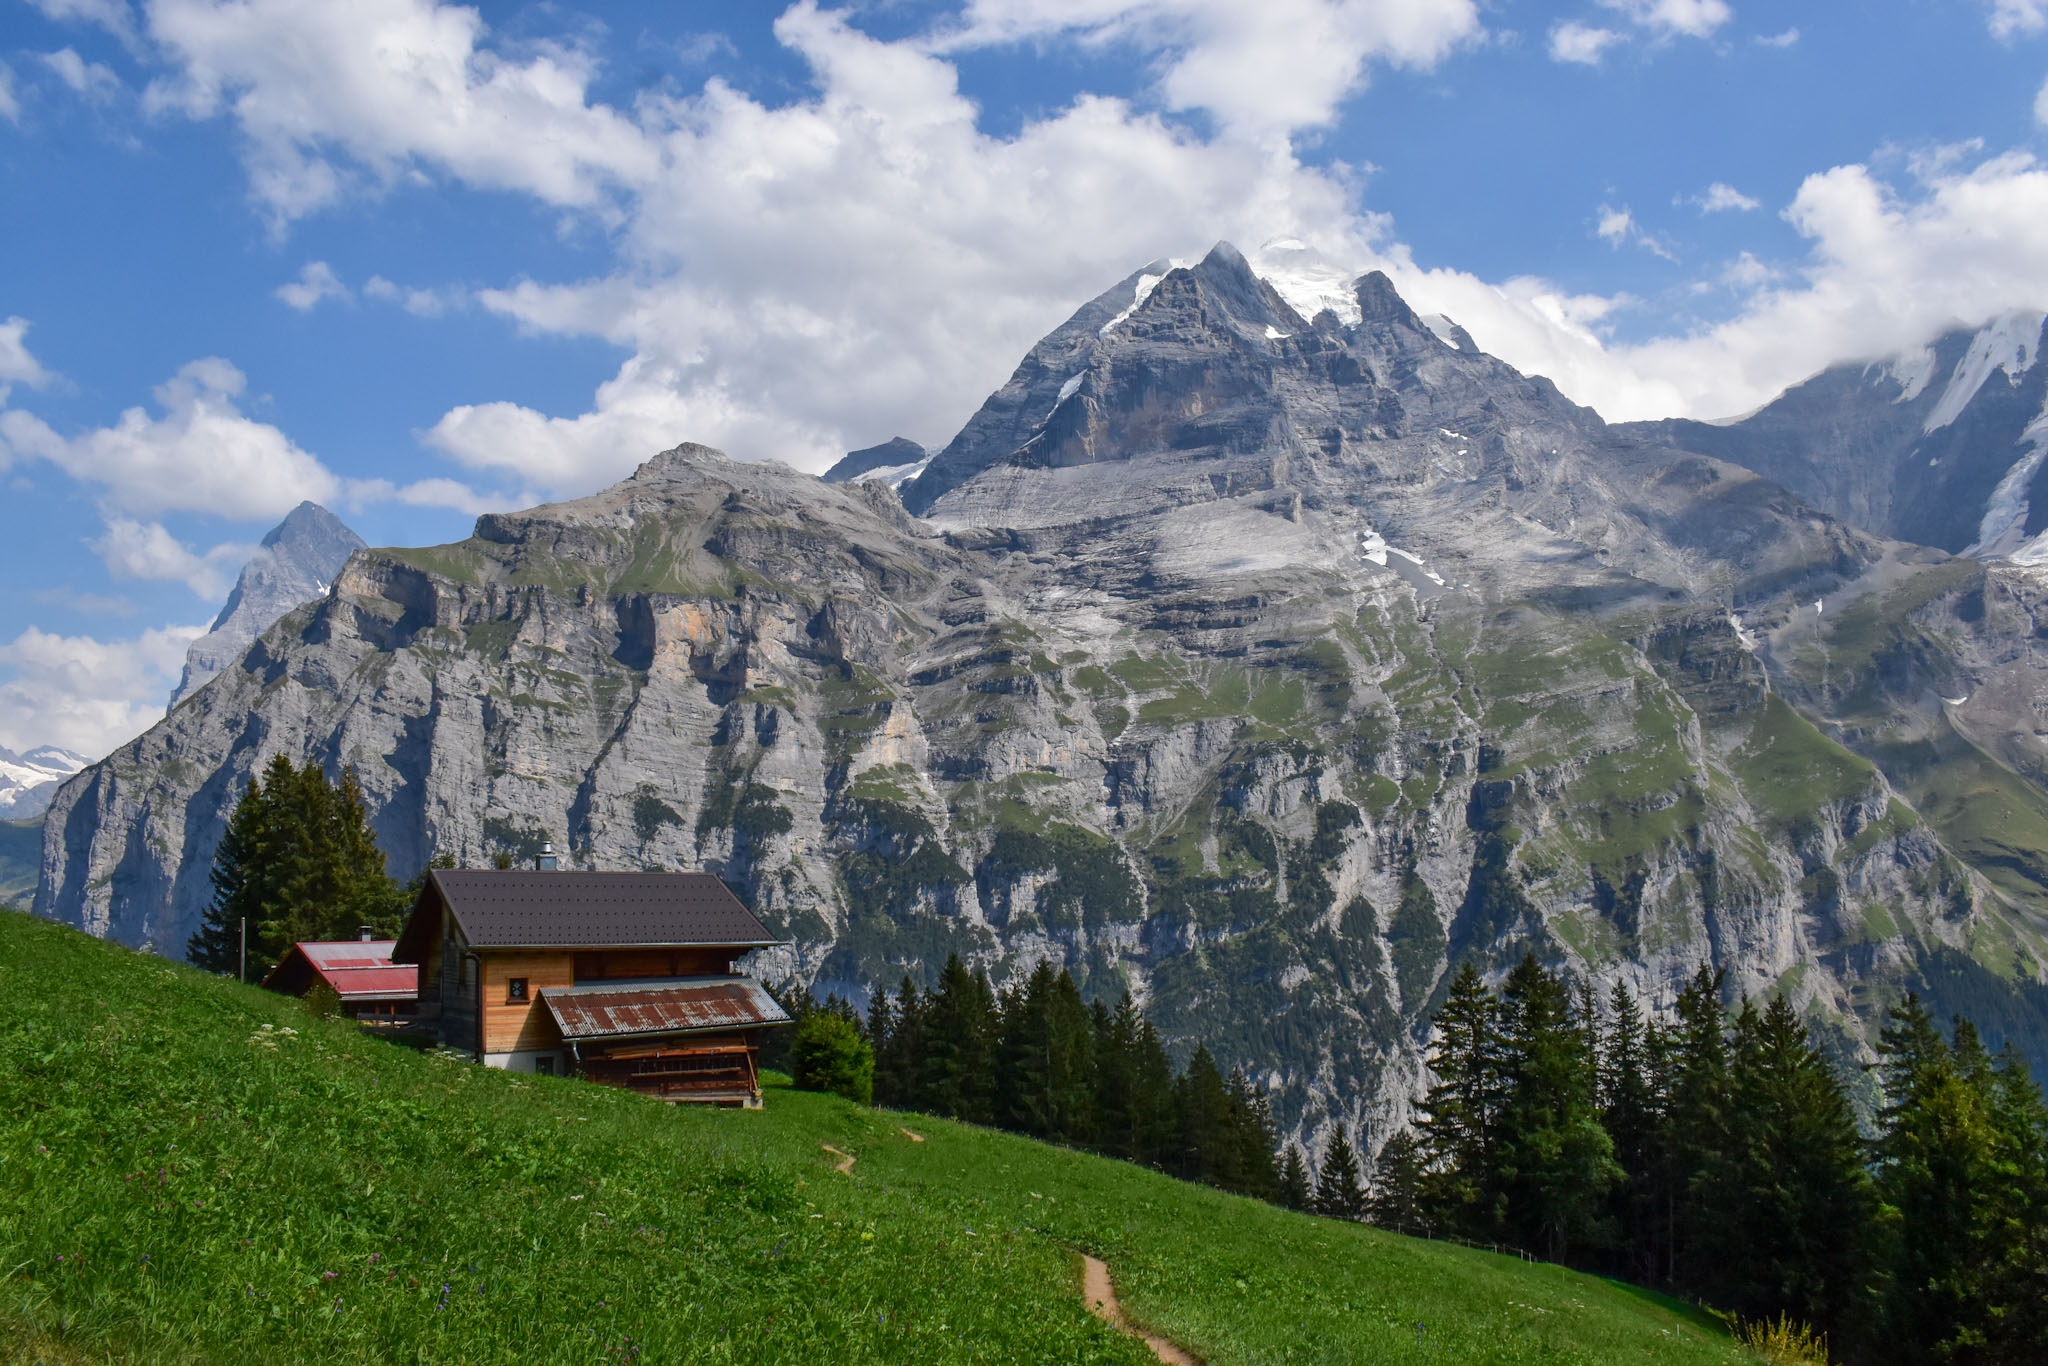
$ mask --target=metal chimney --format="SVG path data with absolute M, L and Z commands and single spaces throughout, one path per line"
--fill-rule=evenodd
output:
M 544 841 L 542 851 L 536 859 L 536 871 L 554 871 L 557 867 L 557 862 L 551 841 Z
M 374 937 L 372 927 L 366 925 L 359 927 L 359 941 L 365 943 L 372 942 Z

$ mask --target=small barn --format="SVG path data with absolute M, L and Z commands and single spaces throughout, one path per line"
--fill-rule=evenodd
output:
M 265 988 L 301 998 L 321 982 L 334 989 L 345 1015 L 373 1024 L 400 1024 L 411 1020 L 417 1012 L 419 975 L 415 966 L 395 964 L 392 956 L 397 941 L 365 938 L 351 941 L 304 941 L 293 944 L 261 983 Z
M 709 873 L 574 872 L 546 870 L 432 870 L 392 954 L 396 963 L 418 965 L 421 1016 L 445 1047 L 461 1050 L 487 1066 L 587 1078 L 675 1101 L 756 1107 L 762 1102 L 756 1064 L 761 1031 L 790 1021 L 761 984 L 737 970 L 748 952 L 779 943 L 719 878 Z

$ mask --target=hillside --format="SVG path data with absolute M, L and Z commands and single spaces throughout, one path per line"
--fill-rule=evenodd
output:
M 119 1360 L 1151 1361 L 1149 1353 L 1083 1311 L 1077 1250 L 1108 1262 L 1128 1312 L 1210 1362 L 1735 1363 L 1748 1359 L 1708 1323 L 1632 1289 L 1543 1265 L 1301 1216 L 1031 1141 L 776 1088 L 762 1113 L 686 1111 L 572 1081 L 497 1073 L 398 1048 L 307 1016 L 296 1003 L 127 951 L 41 921 L 0 915 L 0 1250 L 9 1269 L 0 1325 L 14 1359 Z M 858 1159 L 842 1176 L 826 1143 Z
M 40 869 L 40 857 L 43 834 L 43 819 L 39 816 L 31 819 L 0 821 L 0 906 L 16 906 L 25 911 L 32 902 Z

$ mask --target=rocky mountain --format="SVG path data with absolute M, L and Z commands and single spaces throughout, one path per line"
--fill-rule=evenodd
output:
M 850 452 L 820 477 L 825 483 L 843 483 L 859 480 L 882 482 L 893 489 L 920 476 L 929 463 L 931 453 L 919 444 L 899 436 L 879 445 Z
M 366 543 L 334 515 L 316 503 L 302 502 L 264 537 L 257 552 L 248 560 L 211 630 L 189 646 L 185 670 L 170 699 L 173 707 L 235 661 L 264 630 L 294 607 L 323 595 L 347 559 Z
M 2041 355 L 2043 314 L 2017 311 L 1977 329 L 1954 330 L 1913 355 L 1884 362 L 1834 367 L 1795 387 L 1757 412 L 1723 425 L 1680 420 L 1632 424 L 1622 430 L 1649 440 L 1680 445 L 1756 470 L 1838 517 L 1887 535 L 1974 557 L 2003 557 L 2031 565 L 2048 562 L 2048 360 Z
M 20 755 L 0 746 L 0 819 L 19 820 L 36 816 L 45 809 L 62 781 L 86 767 L 90 761 L 82 755 L 54 746 L 41 746 Z
M 176 954 L 202 913 L 211 851 L 245 777 L 276 752 L 358 770 L 399 876 L 446 852 L 469 864 L 551 840 L 582 867 L 717 869 L 791 942 L 760 966 L 856 997 L 908 975 L 928 983 L 953 951 L 1005 981 L 1052 957 L 1097 997 L 1131 989 L 1179 1049 L 1198 1039 L 1272 1088 L 1284 1128 L 1317 1136 L 1340 1114 L 1382 1133 L 1416 1094 L 1427 1015 L 1460 959 L 1497 970 L 1527 951 L 1660 1003 L 1703 960 L 1728 969 L 1730 994 L 1784 990 L 1845 1057 L 1865 1050 L 1885 1004 L 1910 985 L 2041 1057 L 2048 1042 L 2048 815 L 2028 643 L 2048 621 L 2047 587 L 2026 568 L 1961 558 L 1857 529 L 1749 470 L 1645 431 L 1615 428 L 1409 309 L 1381 275 L 1357 279 L 1347 309 L 1302 313 L 1225 245 L 1197 264 L 1140 270 L 1051 333 L 900 497 L 873 480 L 833 483 L 685 444 L 592 498 L 480 518 L 471 539 L 446 547 L 358 551 L 322 600 L 294 609 L 163 723 L 63 787 L 47 819 L 37 913 Z

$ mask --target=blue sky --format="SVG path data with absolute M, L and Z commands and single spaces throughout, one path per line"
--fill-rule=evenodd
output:
M 1738 0 L 1143 0 L 974 0 L 944 4 L 435 4 L 430 0 L 0 0 L 0 478 L 1 482 L 0 745 L 104 752 L 154 720 L 190 636 L 207 623 L 250 544 L 303 496 L 326 502 L 375 544 L 459 539 L 478 510 L 588 493 L 684 438 L 808 468 L 895 434 L 941 444 L 1043 331 L 1134 267 L 1231 239 L 1300 293 L 1382 267 L 1420 309 L 1451 314 L 1484 346 L 1616 418 L 1738 413 L 1832 361 L 1911 354 L 1939 329 L 2048 300 L 2048 0 L 1756 4 Z

